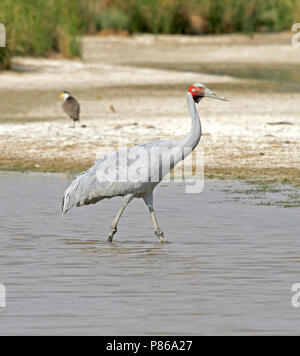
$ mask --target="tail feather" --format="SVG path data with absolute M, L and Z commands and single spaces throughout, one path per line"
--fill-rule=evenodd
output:
M 70 196 L 69 194 L 65 194 L 65 195 L 62 201 L 62 212 L 64 216 L 75 204 L 72 204 L 71 201 Z
M 69 199 L 70 201 L 69 196 L 64 196 L 64 197 L 62 201 L 62 212 L 64 216 L 72 207 L 71 205 L 70 207 L 69 201 Z
M 65 214 L 74 206 L 79 206 L 93 204 L 105 198 L 107 196 L 102 196 L 101 194 L 95 193 L 95 186 L 97 186 L 97 182 L 96 171 L 99 166 L 102 162 L 106 160 L 107 156 L 105 156 L 101 159 L 96 161 L 93 167 L 86 171 L 78 175 L 70 185 L 65 192 L 64 197 L 62 203 L 62 213 Z
M 78 206 L 80 199 L 80 195 L 78 189 L 82 175 L 79 175 L 71 184 L 67 189 L 65 192 L 62 202 L 62 213 L 65 214 L 73 207 L 77 205 Z

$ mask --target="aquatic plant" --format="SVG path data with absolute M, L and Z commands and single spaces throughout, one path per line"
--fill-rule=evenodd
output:
M 9 59 L 11 54 L 44 56 L 56 52 L 68 57 L 80 56 L 81 50 L 78 35 L 85 33 L 93 34 L 102 30 L 127 31 L 131 33 L 141 32 L 171 34 L 195 34 L 241 32 L 251 33 L 257 31 L 276 31 L 290 29 L 293 23 L 300 22 L 300 0 L 125 0 L 0 0 L 0 22 L 6 25 L 9 50 L 0 50 L 0 68 L 9 66 Z
M 7 33 L 7 43 L 9 48 L 2 48 L 0 54 L 0 68 L 7 67 L 9 62 L 10 55 L 29 55 L 44 56 L 54 52 L 58 52 L 67 57 L 79 56 L 81 52 L 78 36 L 81 28 L 80 17 L 80 7 L 81 3 L 75 0 L 45 0 L 41 1 L 29 0 L 1 0 L 0 5 L 0 22 L 5 25 Z
M 204 33 L 244 32 L 267 31 L 290 29 L 293 22 L 300 21 L 300 5 L 298 0 L 129 0 L 125 1 L 121 0 L 89 0 L 89 9 L 93 8 L 93 16 L 89 18 L 94 24 L 89 23 L 89 28 L 104 29 L 118 29 L 118 24 L 116 21 L 116 16 L 111 16 L 111 13 L 106 11 L 117 11 L 118 16 L 123 24 L 122 29 L 126 29 L 130 32 L 173 33 L 187 33 L 191 34 Z M 109 15 L 103 17 L 103 12 Z

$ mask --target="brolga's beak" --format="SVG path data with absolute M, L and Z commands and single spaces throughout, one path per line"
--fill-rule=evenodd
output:
M 205 88 L 204 95 L 205 97 L 209 97 L 211 98 L 220 100 L 225 101 L 229 101 L 229 100 L 213 91 L 208 88 Z

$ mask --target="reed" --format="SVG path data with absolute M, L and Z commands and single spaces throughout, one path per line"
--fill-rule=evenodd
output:
M 92 8 L 93 16 L 89 17 L 87 28 L 91 28 L 95 31 L 106 29 L 113 29 L 118 30 L 120 26 L 130 32 L 171 33 L 195 34 L 208 33 L 246 32 L 265 31 L 277 31 L 291 28 L 292 23 L 296 21 L 300 21 L 300 4 L 299 0 L 125 0 L 89 0 L 89 7 Z
M 80 44 L 78 37 L 81 29 L 80 10 L 82 2 L 75 0 L 1 0 L 0 5 L 0 22 L 6 26 L 8 48 L 1 49 L 0 56 L 0 68 L 9 66 L 9 59 L 10 55 L 23 55 L 46 56 L 54 52 L 58 52 L 67 57 L 79 56 L 81 52 Z
M 9 66 L 10 55 L 27 55 L 46 56 L 54 52 L 58 52 L 67 57 L 79 56 L 81 53 L 80 42 L 77 37 L 85 33 L 92 34 L 102 30 L 128 31 L 129 33 L 144 32 L 159 34 L 195 34 L 241 32 L 251 33 L 257 31 L 277 31 L 290 29 L 293 23 L 300 22 L 300 0 L 125 0 L 0 0 L 0 22 L 6 25 L 8 49 L 0 49 L 0 68 Z

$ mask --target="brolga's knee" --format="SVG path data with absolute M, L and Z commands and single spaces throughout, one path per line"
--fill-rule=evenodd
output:
M 113 225 L 111 225 L 110 229 L 110 233 L 113 234 L 115 234 L 117 231 L 117 226 Z

